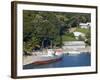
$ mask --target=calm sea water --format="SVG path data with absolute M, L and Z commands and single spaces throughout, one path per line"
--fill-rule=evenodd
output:
M 33 69 L 46 68 L 54 68 L 67 67 L 73 67 L 86 66 L 91 66 L 91 55 L 90 54 L 82 53 L 83 54 L 73 55 L 67 55 L 65 54 L 62 59 L 63 60 L 61 60 L 57 62 L 47 64 L 39 65 L 30 64 L 26 65 L 23 66 L 23 69 Z

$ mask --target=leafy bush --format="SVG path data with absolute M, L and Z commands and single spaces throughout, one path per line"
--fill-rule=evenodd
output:
M 62 36 L 62 40 L 65 41 L 72 41 L 76 40 L 74 34 L 72 33 L 66 33 L 66 34 Z

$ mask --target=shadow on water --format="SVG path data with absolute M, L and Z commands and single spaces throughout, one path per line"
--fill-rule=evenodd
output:
M 24 64 L 23 69 L 33 69 L 46 68 L 55 68 L 68 67 L 74 67 L 87 66 L 91 66 L 91 57 L 90 53 L 83 53 L 75 55 L 70 55 L 66 54 L 64 55 L 62 60 L 55 62 L 47 64 L 39 65 L 31 64 L 25 65 Z

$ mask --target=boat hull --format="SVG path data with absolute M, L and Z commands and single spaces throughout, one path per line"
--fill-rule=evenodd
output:
M 43 57 L 45 56 L 38 57 L 37 61 L 33 62 L 33 64 L 46 64 L 59 61 L 63 59 L 61 58 L 64 56 L 60 55 L 55 55 L 57 56 L 47 56 Z M 39 59 L 39 60 L 38 61 L 38 59 Z

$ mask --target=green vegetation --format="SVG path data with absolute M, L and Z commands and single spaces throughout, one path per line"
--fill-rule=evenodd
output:
M 81 28 L 77 27 L 75 31 L 80 32 L 86 34 L 89 32 L 89 29 Z
M 76 40 L 73 34 L 74 33 L 70 33 L 70 28 L 72 28 L 76 26 L 79 26 L 79 23 L 82 22 L 89 22 L 91 21 L 90 18 L 91 15 L 87 13 L 68 13 L 60 12 L 62 13 L 58 12 L 51 12 L 35 11 L 23 10 L 23 41 L 24 51 L 29 52 L 33 51 L 31 50 L 37 48 L 42 49 L 40 48 L 50 47 L 50 41 L 52 41 L 52 46 L 61 47 L 62 43 L 61 41 L 71 41 Z M 88 34 L 87 38 L 88 37 L 91 35 L 86 31 L 88 30 L 84 30 L 77 28 L 76 31 L 84 32 L 84 33 Z M 87 42 L 88 44 L 90 40 L 88 38 Z M 42 43 L 45 42 L 47 43 Z M 46 46 L 43 46 L 44 45 Z
M 75 41 L 76 40 L 74 34 L 72 33 L 68 33 L 62 36 L 63 41 Z
M 87 45 L 91 45 L 91 31 L 89 30 L 86 34 L 86 39 L 88 40 L 85 41 Z
M 88 45 L 91 45 L 91 30 L 90 29 L 80 28 L 77 27 L 75 31 L 84 33 L 85 34 L 85 38 L 84 38 L 81 36 L 79 36 L 79 40 L 81 40 L 86 41 L 84 42 Z

